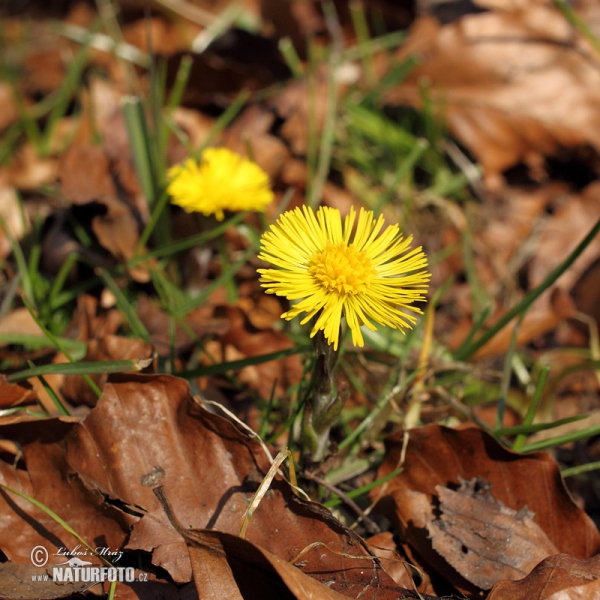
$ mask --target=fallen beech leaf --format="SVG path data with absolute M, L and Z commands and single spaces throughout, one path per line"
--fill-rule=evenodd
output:
M 321 66 L 316 73 L 314 85 L 316 89 L 309 94 L 308 90 L 309 84 L 305 79 L 300 79 L 290 83 L 276 96 L 269 102 L 270 106 L 275 109 L 281 118 L 285 120 L 281 128 L 281 135 L 289 144 L 293 154 L 297 156 L 306 156 L 309 124 L 313 118 L 314 125 L 319 135 L 321 131 L 325 120 L 327 108 L 328 85 L 326 68 Z M 342 86 L 335 83 L 338 93 L 341 93 Z
M 138 222 L 132 212 L 132 208 L 119 200 L 109 200 L 105 199 L 104 203 L 107 208 L 107 213 L 92 218 L 92 228 L 98 239 L 99 243 L 119 261 L 125 262 L 135 256 L 139 239 L 138 232 Z M 147 283 L 150 279 L 150 274 L 147 266 L 141 263 L 127 269 L 134 280 L 141 283 Z
M 22 470 L 22 460 L 17 463 L 0 461 L 0 482 L 15 490 L 33 497 L 48 507 L 69 523 L 73 529 L 90 542 L 101 539 L 107 547 L 118 551 L 128 534 L 131 517 L 104 503 L 104 497 L 95 490 L 89 490 L 66 461 L 62 439 L 75 426 L 78 419 L 62 417 L 58 419 L 40 420 L 0 427 L 1 436 L 16 441 L 22 446 L 24 464 L 28 470 Z M 27 501 L 0 489 L 0 549 L 10 561 L 19 564 L 31 565 L 31 552 L 35 546 L 44 546 L 50 555 L 49 566 L 60 561 L 60 557 L 53 556 L 58 547 L 74 548 L 80 543 L 45 513 Z
M 77 299 L 77 307 L 68 328 L 69 336 L 86 342 L 94 338 L 100 339 L 106 336 L 115 335 L 117 331 L 123 323 L 124 317 L 122 313 L 116 309 L 106 311 L 100 310 L 98 299 L 92 296 L 85 294 L 80 294 Z
M 224 133 L 223 144 L 231 150 L 256 162 L 269 176 L 273 180 L 278 176 L 286 162 L 291 158 L 291 154 L 287 147 L 280 139 L 269 133 L 275 120 L 275 115 L 259 105 L 254 105 L 247 108 Z
M 440 515 L 432 518 L 427 525 L 434 549 L 466 579 L 483 590 L 489 590 L 499 580 L 516 580 L 528 575 L 539 562 L 557 551 L 543 531 L 532 519 L 533 515 L 524 506 L 519 512 L 509 508 L 494 499 L 492 487 L 477 477 L 467 482 L 463 481 L 457 491 L 437 485 L 436 490 L 438 494 Z
M 349 597 L 335 591 L 300 570 L 289 562 L 245 540 L 230 534 L 206 531 L 202 545 L 190 546 L 189 549 L 198 593 L 201 598 L 240 600 L 253 597 L 259 589 L 261 600 L 281 600 L 285 599 L 310 600 L 317 598 L 324 600 L 343 600 Z M 405 596 L 399 589 L 396 598 L 414 598 L 414 596 Z M 207 594 L 207 587 L 215 589 L 214 595 Z
M 237 305 L 243 310 L 250 323 L 257 329 L 271 329 L 274 323 L 278 322 L 283 311 L 280 303 L 277 298 L 262 293 L 258 298 L 250 297 L 245 297 L 239 298 Z
M 85 204 L 95 201 L 101 201 L 107 198 L 114 198 L 116 194 L 115 186 L 110 173 L 110 163 L 102 146 L 75 143 L 71 145 L 65 153 L 59 159 L 57 176 L 61 183 L 62 193 L 67 199 L 76 204 Z
M 438 486 L 458 485 L 460 481 L 480 477 L 489 482 L 495 499 L 517 512 L 525 507 L 533 513 L 535 522 L 558 550 L 580 558 L 589 557 L 600 549 L 600 534 L 590 518 L 574 504 L 565 486 L 556 463 L 546 453 L 516 454 L 504 448 L 490 435 L 475 427 L 456 430 L 434 425 L 428 425 L 408 432 L 409 438 L 402 472 L 388 483 L 379 507 L 395 522 L 407 541 L 404 550 L 415 559 L 415 551 L 420 557 L 419 566 L 428 572 L 433 568 L 459 589 L 473 591 L 474 587 L 434 550 L 427 525 L 431 518 L 432 504 L 440 501 Z M 386 440 L 386 456 L 378 472 L 378 477 L 384 477 L 398 467 L 403 443 L 403 435 L 396 435 Z
M 267 600 L 271 598 L 277 600 L 288 597 L 300 600 L 311 600 L 316 597 L 326 600 L 341 600 L 348 597 L 335 592 L 304 573 L 297 567 L 240 537 L 220 532 L 205 530 L 192 530 L 184 528 L 175 515 L 162 487 L 153 489 L 155 494 L 166 512 L 172 525 L 184 538 L 188 547 L 198 593 L 201 598 L 241 600 L 248 597 L 255 589 L 261 589 L 260 598 Z M 400 594 L 398 598 L 414 598 L 409 591 L 408 595 Z
M 47 571 L 43 568 L 37 568 L 31 565 L 21 565 L 8 562 L 9 563 L 0 563 L 0 598 L 5 599 L 34 600 L 51 600 L 65 597 L 84 592 L 97 583 L 77 582 L 66 582 L 59 584 L 53 582 L 50 575 L 49 581 L 33 579 L 47 575 Z
M 47 184 L 51 184 L 55 182 L 57 166 L 55 158 L 40 158 L 36 149 L 32 144 L 27 144 L 15 152 L 13 161 L 8 169 L 9 183 L 16 188 L 21 189 L 35 189 Z
M 150 489 L 141 484 L 160 467 L 164 474 L 164 489 L 179 520 L 186 529 L 209 529 L 237 534 L 247 503 L 271 465 L 261 445 L 241 431 L 232 422 L 208 412 L 190 396 L 187 381 L 168 376 L 137 376 L 114 376 L 105 387 L 103 396 L 84 422 L 73 429 L 66 440 L 66 459 L 90 489 L 125 503 L 145 516 L 135 522 L 127 548 L 154 551 L 154 558 L 175 577 L 183 577 L 186 571 L 181 562 L 187 551 L 181 537 L 170 525 L 161 506 Z M 347 596 L 382 599 L 397 597 L 398 589 L 388 575 L 376 565 L 356 535 L 342 526 L 325 508 L 298 498 L 287 482 L 277 476 L 252 518 L 246 535 L 249 541 L 289 562 L 314 542 L 324 544 L 309 549 L 302 557 L 302 571 Z M 164 545 L 169 545 L 168 551 L 159 552 Z
M 562 146 L 590 145 L 596 149 L 600 148 L 600 73 L 597 68 L 595 53 L 558 10 L 551 6 L 528 3 L 525 9 L 487 12 L 466 16 L 442 27 L 433 17 L 422 17 L 415 22 L 408 39 L 399 52 L 398 59 L 402 60 L 412 55 L 419 55 L 419 64 L 402 84 L 387 97 L 388 101 L 420 105 L 423 97 L 421 83 L 427 81 L 433 97 L 441 99 L 450 129 L 471 151 L 489 174 L 498 173 L 523 160 L 534 163 Z M 564 118 L 566 110 L 570 118 Z
M 600 555 L 587 559 L 578 559 L 565 554 L 560 554 L 546 558 L 526 577 L 516 582 L 500 581 L 495 585 L 486 600 L 589 600 L 600 597 Z
M 33 402 L 37 400 L 37 396 L 33 390 L 23 387 L 20 385 L 7 382 L 6 376 L 0 374 L 0 408 L 3 409 L 12 407 L 27 403 Z
M 405 558 L 401 555 L 391 532 L 385 531 L 369 537 L 366 541 L 373 552 L 380 560 L 386 570 L 398 585 L 405 588 L 410 589 L 414 586 L 413 580 L 410 573 L 410 567 Z M 429 581 L 426 584 L 427 589 L 423 589 L 420 585 L 420 592 L 433 591 L 429 589 Z

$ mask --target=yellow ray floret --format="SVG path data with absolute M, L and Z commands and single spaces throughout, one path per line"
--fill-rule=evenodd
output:
M 214 214 L 218 220 L 224 219 L 224 211 L 252 211 L 263 212 L 272 201 L 274 196 L 269 184 L 269 177 L 257 164 L 225 148 L 208 148 L 203 152 L 200 164 L 193 159 L 189 159 L 182 163 L 171 168 L 168 173 L 169 184 L 167 190 L 172 199 L 172 203 L 182 207 L 186 212 L 199 212 L 207 216 Z
M 430 275 L 426 270 L 428 260 L 421 248 L 410 249 L 412 238 L 403 239 L 397 224 L 389 226 L 382 232 L 384 221 L 382 216 L 375 220 L 372 212 L 361 209 L 357 219 L 353 208 L 343 222 L 337 209 L 322 207 L 315 213 L 307 206 L 286 212 L 262 236 L 259 258 L 279 268 L 259 269 L 261 285 L 266 288 L 266 292 L 299 301 L 281 316 L 289 320 L 305 312 L 302 323 L 316 317 L 311 336 L 322 330 L 328 342 L 338 349 L 340 324 L 343 315 L 351 330 L 353 344 L 364 346 L 361 325 L 376 331 L 375 323 L 399 329 L 411 328 L 416 321 L 415 313 L 422 313 L 413 303 L 424 301 Z

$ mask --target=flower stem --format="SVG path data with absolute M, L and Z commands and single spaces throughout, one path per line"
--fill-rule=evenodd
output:
M 304 454 L 315 462 L 322 461 L 326 455 L 331 427 L 339 416 L 348 394 L 345 385 L 338 390 L 334 377 L 338 354 L 332 345 L 328 343 L 322 330 L 319 330 L 313 339 L 313 345 L 316 356 L 316 360 L 312 380 L 312 391 L 304 411 L 301 439 Z

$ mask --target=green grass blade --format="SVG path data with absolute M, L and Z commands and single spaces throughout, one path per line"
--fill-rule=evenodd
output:
M 543 450 L 584 439 L 595 436 L 600 434 L 600 425 L 597 425 L 578 431 L 558 436 L 530 444 L 524 446 L 521 451 L 525 453 Z
M 400 474 L 404 469 L 400 468 L 395 470 L 383 477 L 361 487 L 350 491 L 346 494 L 350 499 L 360 496 L 381 485 L 389 481 Z M 338 497 L 334 497 L 322 505 L 330 509 L 343 503 L 343 501 Z
M 595 462 L 568 468 L 562 470 L 561 474 L 564 478 L 578 475 L 587 472 L 594 470 L 600 469 L 600 461 Z
M 23 296 L 22 300 L 33 319 L 44 334 L 56 349 L 64 354 L 71 364 L 75 362 L 73 358 L 70 354 L 61 344 L 59 338 L 49 331 L 38 315 L 35 312 L 29 301 Z M 97 396 L 101 397 L 101 391 L 92 379 L 87 375 L 83 375 L 86 382 Z
M 44 389 L 49 396 L 56 407 L 59 413 L 64 416 L 70 416 L 70 413 L 51 386 L 49 385 L 43 376 L 38 376 L 38 380 L 39 379 Z M 30 362 L 30 368 L 36 368 L 32 366 Z
M 597 37 L 589 26 L 568 3 L 566 0 L 553 0 L 554 4 L 561 12 L 570 24 L 584 36 L 592 46 L 600 58 L 600 39 Z
M 97 555 L 95 549 L 89 544 L 65 521 L 58 515 L 48 507 L 34 498 L 28 495 L 14 489 L 4 484 L 0 483 L 0 488 L 8 492 L 24 499 L 32 504 L 41 510 L 80 542 L 84 546 L 100 559 L 103 563 L 109 567 L 114 566 L 108 560 L 101 555 Z
M 13 373 L 7 376 L 8 382 L 17 382 L 33 377 L 58 374 L 67 375 L 79 375 L 83 376 L 93 374 L 121 373 L 128 372 L 138 372 L 144 369 L 152 362 L 153 358 L 146 359 L 137 359 L 114 361 L 86 362 L 51 364 L 30 368 Z
M 220 236 L 229 228 L 241 222 L 249 213 L 247 212 L 241 212 L 236 214 L 231 218 L 208 231 L 197 234 L 193 236 L 165 244 L 154 249 L 142 255 L 135 256 L 127 262 L 128 267 L 132 267 L 147 260 L 149 258 L 158 258 L 160 259 L 168 257 L 196 246 L 200 246 L 211 240 Z
M 541 371 L 537 382 L 536 387 L 523 422 L 523 426 L 527 427 L 531 427 L 539 405 L 542 399 L 544 390 L 550 370 L 550 367 L 543 367 Z M 513 445 L 513 451 L 520 452 L 524 446 L 526 441 L 526 433 L 521 431 L 518 435 Z
M 586 414 L 563 418 L 559 420 L 548 423 L 525 424 L 492 430 L 493 436 L 502 437 L 525 434 L 523 435 L 529 435 L 537 432 L 555 428 L 562 425 L 578 421 L 590 417 Z
M 293 347 L 291 348 L 238 360 L 220 363 L 208 366 L 204 366 L 193 370 L 176 373 L 177 376 L 188 379 L 205 376 L 223 374 L 229 371 L 238 371 L 245 367 L 282 359 L 286 357 L 306 352 L 312 348 L 312 345 L 307 344 Z
M 148 331 L 138 316 L 135 310 L 110 274 L 105 269 L 100 272 L 100 277 L 108 289 L 112 292 L 115 297 L 117 306 L 126 317 L 129 325 L 136 336 L 141 338 L 146 342 L 151 343 L 151 337 Z
M 150 206 L 153 207 L 159 197 L 157 181 L 155 175 L 155 168 L 150 147 L 153 142 L 149 133 L 147 121 L 143 104 L 140 98 L 133 96 L 127 96 L 122 99 L 121 104 L 137 174 L 144 194 Z

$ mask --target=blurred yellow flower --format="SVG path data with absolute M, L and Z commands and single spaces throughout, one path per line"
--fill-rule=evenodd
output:
M 257 164 L 225 148 L 207 148 L 202 155 L 200 164 L 191 158 L 182 163 L 171 168 L 168 173 L 169 184 L 167 190 L 172 199 L 172 203 L 182 207 L 186 212 L 200 212 L 206 216 L 214 214 L 218 220 L 224 219 L 224 211 L 252 211 L 263 212 L 275 197 L 269 185 L 269 177 Z
M 261 285 L 266 288 L 266 292 L 294 300 L 302 300 L 281 316 L 289 320 L 302 313 L 306 313 L 302 324 L 317 316 L 311 335 L 323 330 L 328 343 L 338 348 L 341 317 L 345 315 L 355 345 L 364 346 L 364 341 L 360 327 L 364 325 L 372 331 L 377 329 L 372 322 L 398 329 L 411 328 L 417 319 L 413 313 L 423 313 L 413 302 L 424 301 L 430 275 L 426 270 L 427 259 L 421 247 L 410 250 L 412 236 L 404 240 L 397 225 L 389 226 L 379 235 L 385 223 L 382 215 L 375 222 L 373 212 L 360 209 L 356 230 L 352 236 L 356 215 L 353 208 L 342 224 L 339 210 L 327 207 L 320 207 L 316 214 L 307 206 L 284 213 L 262 236 L 260 259 L 271 263 L 280 269 L 259 269 Z

